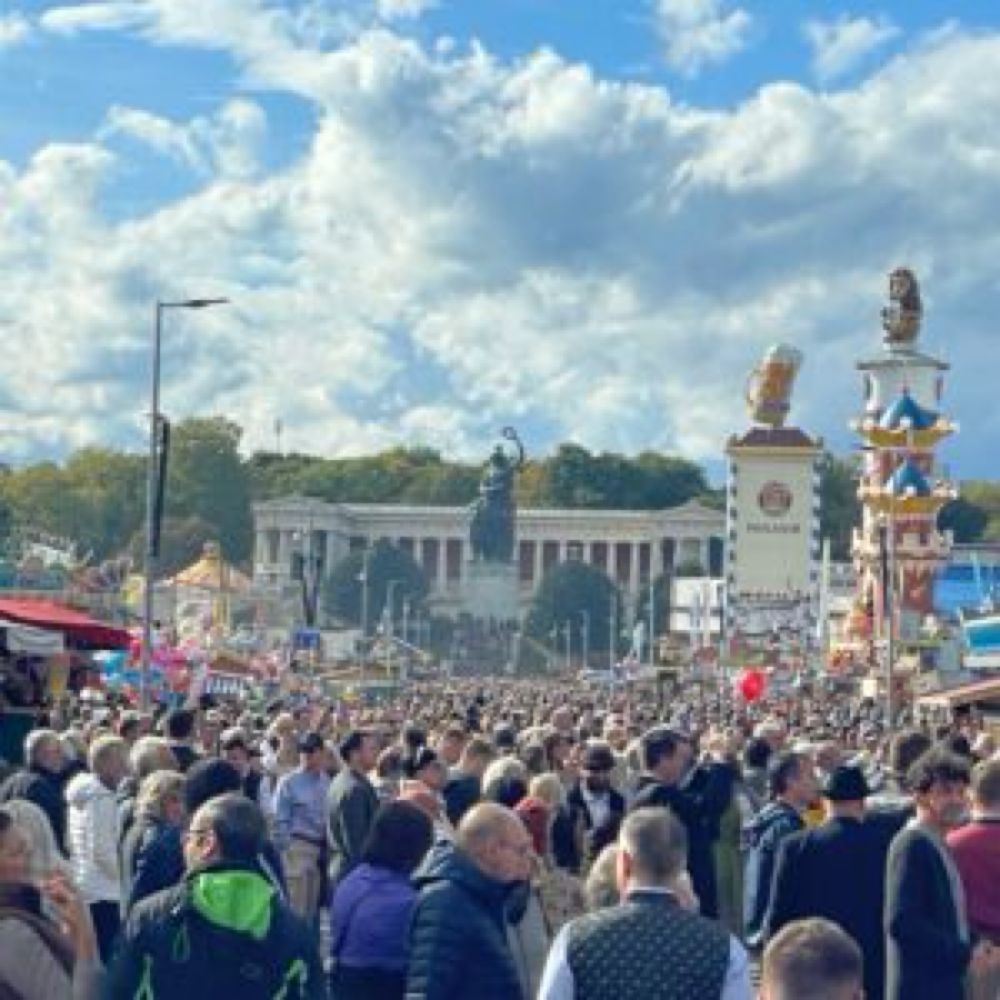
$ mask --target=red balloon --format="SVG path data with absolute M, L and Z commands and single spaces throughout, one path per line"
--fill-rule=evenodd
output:
M 737 682 L 738 690 L 746 702 L 753 702 L 757 700 L 763 695 L 766 685 L 766 678 L 762 671 L 755 669 L 747 669 L 740 676 Z

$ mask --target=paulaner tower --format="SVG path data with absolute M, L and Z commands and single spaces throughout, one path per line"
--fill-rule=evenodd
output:
M 863 377 L 864 414 L 851 424 L 863 440 L 863 457 L 859 493 L 863 509 L 861 526 L 854 532 L 852 549 L 859 586 L 849 627 L 855 639 L 872 637 L 884 640 L 890 657 L 917 643 L 925 618 L 933 612 L 933 583 L 936 569 L 948 559 L 952 544 L 951 533 L 937 530 L 937 516 L 941 507 L 957 495 L 954 486 L 939 477 L 935 453 L 938 443 L 957 429 L 940 411 L 946 363 L 919 350 L 918 344 L 923 312 L 917 280 L 911 271 L 899 267 L 889 275 L 890 305 L 882 310 L 883 353 L 856 364 Z

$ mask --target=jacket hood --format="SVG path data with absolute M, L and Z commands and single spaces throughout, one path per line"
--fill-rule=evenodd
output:
M 480 870 L 466 854 L 449 842 L 440 842 L 432 848 L 424 862 L 413 877 L 413 883 L 419 889 L 441 882 L 455 882 L 480 898 L 498 905 L 503 904 L 515 883 L 505 883 L 492 878 Z
M 75 808 L 83 808 L 92 800 L 99 797 L 114 797 L 114 792 L 106 787 L 96 776 L 88 772 L 81 772 L 70 781 L 66 789 L 65 796 L 68 803 Z
M 195 873 L 188 882 L 192 907 L 208 922 L 229 931 L 250 936 L 259 941 L 266 937 L 270 928 L 274 889 L 270 882 L 256 871 L 245 869 L 208 869 Z

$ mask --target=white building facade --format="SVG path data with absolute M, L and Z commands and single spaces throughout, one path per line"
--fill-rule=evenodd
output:
M 459 608 L 468 578 L 471 550 L 468 539 L 471 514 L 468 508 L 395 505 L 329 503 L 315 498 L 293 496 L 255 503 L 253 511 L 255 528 L 254 583 L 260 586 L 280 588 L 301 579 L 304 565 L 316 565 L 320 578 L 352 551 L 368 547 L 383 538 L 408 552 L 427 574 L 432 602 L 441 612 Z M 617 583 L 630 603 L 651 580 L 681 565 L 699 564 L 705 572 L 722 573 L 725 514 L 692 501 L 674 508 L 652 511 L 566 509 L 521 509 L 517 512 L 515 557 L 521 606 L 526 607 L 545 573 L 558 563 L 577 560 L 601 569 Z

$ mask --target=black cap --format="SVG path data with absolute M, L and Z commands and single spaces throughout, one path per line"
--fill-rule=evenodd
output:
M 831 801 L 860 801 L 869 796 L 871 792 L 862 769 L 855 765 L 839 765 L 830 772 L 824 784 L 822 791 L 823 796 Z
M 311 753 L 323 749 L 325 746 L 324 740 L 320 734 L 314 731 L 310 731 L 302 735 L 298 741 L 298 749 L 300 753 Z

